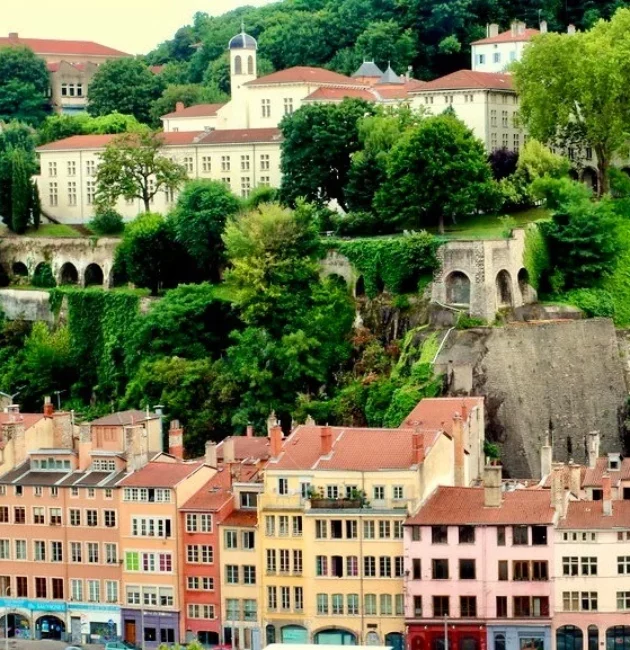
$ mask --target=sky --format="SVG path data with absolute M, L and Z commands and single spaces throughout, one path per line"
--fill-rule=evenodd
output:
M 172 37 L 178 28 L 192 22 L 193 15 L 201 10 L 215 16 L 245 4 L 260 6 L 272 0 L 20 0 L 3 0 L 0 15 L 0 35 L 16 32 L 23 37 L 94 41 L 133 54 L 145 54 L 161 42 Z

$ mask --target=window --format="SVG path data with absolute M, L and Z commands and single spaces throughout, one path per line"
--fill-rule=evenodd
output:
M 548 572 L 548 561 L 532 561 L 532 580 L 539 581 L 545 581 L 549 579 Z
M 375 594 L 366 594 L 364 598 L 365 606 L 364 605 L 365 614 L 373 616 L 377 614 L 377 600 Z
M 448 559 L 432 559 L 432 579 L 449 579 L 449 574 Z
M 381 556 L 379 559 L 379 567 L 380 577 L 391 577 L 391 558 L 387 556 Z
M 26 540 L 15 540 L 15 560 L 27 560 L 27 544 Z
M 260 157 L 260 170 L 262 171 L 266 171 L 270 170 L 270 154 L 261 154 Z
M 432 526 L 432 544 L 448 544 L 448 530 L 447 526 Z
M 622 592 L 617 592 L 617 610 L 626 610 L 630 609 L 630 592 L 626 591 Z
M 71 600 L 79 602 L 83 601 L 83 580 L 75 579 L 71 579 Z
M 267 586 L 267 609 L 274 611 L 277 609 L 277 588 L 274 586 Z
M 459 544 L 475 544 L 475 528 L 472 526 L 458 526 L 459 534 Z
M 37 562 L 46 562 L 46 543 L 43 541 L 34 541 L 34 560 Z M 4 540 L 0 540 L 0 559 L 10 559 L 4 556 L 4 542 L 6 541 L 7 549 L 7 555 L 8 553 L 8 540 Z
M 23 507 L 14 507 L 14 524 L 26 524 L 26 509 Z M 53 522 L 52 515 L 52 511 L 58 509 L 51 509 L 51 525 Z
M 106 592 L 106 603 L 118 603 L 118 581 L 105 580 Z
M 118 562 L 117 553 L 117 544 L 113 543 L 105 543 L 105 555 L 107 564 L 114 564 Z
M 421 569 L 421 559 L 417 558 L 412 558 L 412 580 L 421 580 L 422 576 Z
M 237 565 L 226 565 L 225 569 L 226 581 L 227 584 L 238 584 L 239 580 L 239 571 Z
M 344 615 L 344 598 L 342 594 L 332 594 L 332 615 Z
M 317 615 L 327 615 L 329 611 L 328 594 L 318 594 L 316 599 L 317 603 Z
M 580 560 L 581 572 L 580 570 L 581 575 L 597 575 L 597 557 L 581 557 Z
M 477 60 L 478 64 L 485 64 L 485 54 L 478 54 L 477 56 Z
M 512 526 L 513 536 L 513 545 L 528 545 L 528 526 Z
M 385 498 L 385 487 L 383 486 L 374 486 L 373 491 L 373 499 L 376 500 L 384 500 Z
M 233 550 L 238 548 L 238 532 L 235 530 L 224 530 L 224 538 L 225 548 Z
M 347 594 L 347 614 L 350 616 L 357 616 L 359 613 L 359 594 Z
M 253 599 L 243 599 L 243 619 L 246 621 L 257 621 L 257 601 Z
M 371 520 L 365 520 L 363 523 L 363 535 L 364 539 L 375 539 L 375 521 Z
M 81 524 L 81 510 L 77 509 L 70 509 L 69 513 L 70 515 L 70 526 L 80 526 Z
M 380 615 L 392 615 L 392 599 L 391 595 L 387 594 L 380 594 Z
M 256 569 L 255 565 L 243 565 L 243 583 L 247 585 L 256 585 Z
M 241 155 L 241 171 L 249 171 L 250 169 L 250 156 L 248 155 Z M 283 492 L 280 494 L 285 494 L 288 492 Z M 283 479 L 279 479 L 279 481 L 283 480 Z M 287 480 L 288 479 L 284 479 L 286 482 Z
M 63 562 L 63 557 L 62 542 L 58 541 L 51 541 L 51 562 Z
M 56 177 L 57 175 L 57 163 L 55 162 L 49 162 L 48 165 L 48 175 L 51 177 Z
M 98 511 L 94 509 L 87 509 L 86 512 L 86 522 L 88 527 L 94 527 L 98 526 Z
M 346 539 L 357 539 L 358 535 L 358 525 L 356 520 L 346 520 Z
M 190 513 L 186 513 L 186 532 L 191 533 L 197 532 L 197 515 Z M 226 531 L 226 533 L 228 532 L 230 531 Z
M 618 556 L 617 560 L 618 568 L 618 575 L 625 575 L 630 574 L 630 556 Z
M 289 517 L 285 515 L 280 515 L 278 519 L 279 527 L 279 536 L 288 536 L 289 532 Z
M 459 559 L 459 578 L 463 580 L 472 580 L 476 579 L 476 568 L 474 559 Z
M 477 605 L 475 596 L 460 596 L 460 617 L 477 617 Z
M 393 524 L 393 535 L 394 539 L 402 539 L 403 537 L 403 522 L 401 521 L 394 521 Z
M 116 527 L 116 510 L 104 510 L 104 519 L 105 527 L 114 528 Z
M 503 133 L 502 136 L 502 146 L 503 148 L 507 148 L 509 144 L 509 134 L 507 133 Z
M 88 602 L 96 603 L 100 602 L 100 580 L 87 580 Z
M 46 578 L 40 577 L 35 577 L 35 594 L 36 598 L 47 598 L 47 583 Z
M 56 600 L 64 600 L 64 583 L 63 579 L 59 578 L 52 578 L 51 584 L 52 588 L 52 598 Z
M 532 545 L 547 545 L 547 526 L 532 526 Z
M 240 492 L 240 507 L 243 509 L 256 509 L 258 500 L 258 492 Z
M 14 486 L 14 490 L 15 496 L 19 496 L 19 497 L 23 496 L 23 486 L 19 485 Z
M 508 569 L 508 561 L 504 560 L 500 560 L 498 563 L 498 581 L 505 581 L 509 580 Z
M 34 489 L 34 496 L 37 497 L 41 497 L 43 493 L 43 487 L 41 486 L 35 486 Z
M 530 581 L 529 562 L 525 561 L 513 561 L 513 581 Z
M 327 556 L 320 555 L 316 557 L 316 576 L 328 576 L 328 560 Z
M 70 561 L 73 563 L 82 563 L 83 560 L 82 555 L 82 544 L 79 542 L 70 542 Z
M 437 618 L 442 618 L 446 616 L 450 616 L 450 605 L 448 596 L 433 596 L 433 616 Z
M 348 556 L 346 559 L 346 575 L 349 577 L 354 577 L 358 576 L 358 556 Z
M 292 534 L 297 537 L 301 537 L 303 532 L 303 523 L 302 516 L 292 516 Z
M 513 597 L 513 613 L 514 617 L 529 617 L 531 614 L 531 605 L 529 597 L 519 597 Z
M 376 558 L 373 556 L 364 556 L 364 577 L 376 577 Z
M 187 173 L 192 173 L 193 171 L 193 158 L 191 157 L 184 157 L 183 160 L 183 165 Z
M 95 564 L 99 563 L 99 543 L 93 543 L 87 542 L 87 549 L 88 563 L 92 563 Z
M 384 539 L 390 538 L 390 522 L 386 520 L 379 520 L 379 538 Z
M 266 569 L 267 573 L 271 574 L 275 573 L 277 569 L 276 564 L 276 551 L 273 549 L 266 549 Z
M 287 549 L 280 549 L 279 554 L 279 567 L 280 573 L 286 574 L 290 573 L 290 551 Z
M 291 98 L 284 98 L 284 113 L 285 115 L 289 115 L 293 113 L 293 99 Z
M 316 539 L 324 539 L 328 537 L 328 524 L 327 520 L 321 520 L 319 519 L 315 521 L 315 533 Z
M 68 182 L 67 186 L 68 194 L 68 206 L 77 206 L 77 186 L 76 182 Z
M 578 567 L 579 565 L 579 558 L 576 556 L 566 556 L 562 558 L 563 572 L 563 576 L 577 576 L 579 571 Z
M 230 156 L 222 156 L 221 159 L 221 171 L 225 172 L 229 172 L 231 167 L 231 163 Z
M 422 617 L 422 597 L 420 596 L 413 596 L 413 606 L 414 616 L 417 617 Z
M 95 201 L 96 193 L 96 182 L 89 180 L 86 183 L 86 201 L 88 205 L 93 205 Z
M 597 611 L 598 607 L 598 599 L 597 592 L 581 592 L 581 607 L 582 611 Z
M 33 507 L 33 524 L 45 524 L 45 508 L 41 507 Z M 4 523 L 8 523 L 8 508 L 4 507 L 6 508 L 0 509 L 0 522 Z M 2 512 L 4 509 L 4 515 Z
M 266 118 L 270 117 L 271 113 L 271 104 L 270 99 L 263 99 L 261 100 L 262 110 L 262 118 Z
M 208 564 L 213 564 L 213 547 L 209 545 L 201 545 L 200 549 L 201 551 L 201 563 Z
M 302 550 L 298 549 L 293 549 L 293 575 L 302 575 L 303 566 L 302 555 Z
M 68 161 L 67 164 L 67 175 L 70 176 L 75 176 L 76 174 L 76 162 L 74 161 Z
M 326 495 L 328 499 L 338 499 L 339 497 L 339 487 L 335 485 L 328 485 L 326 489 Z
M 419 526 L 413 525 L 415 526 L 411 526 L 411 533 L 412 541 L 416 542 L 417 541 L 421 541 L 421 527 Z
M 266 536 L 275 536 L 275 516 L 271 516 L 267 515 L 265 518 L 265 532 Z

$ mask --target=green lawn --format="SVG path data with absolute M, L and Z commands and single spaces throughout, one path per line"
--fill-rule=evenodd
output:
M 500 220 L 500 215 L 472 215 L 463 219 L 459 219 L 457 224 L 450 224 L 446 226 L 443 237 L 450 239 L 500 239 L 504 237 L 504 226 Z M 550 212 L 544 208 L 532 208 L 507 215 L 513 219 L 516 227 L 523 226 L 530 223 L 549 218 Z M 437 228 L 428 228 L 431 233 L 438 234 Z
M 38 230 L 29 227 L 23 236 L 38 238 L 76 238 L 85 237 L 86 233 L 72 226 L 64 224 L 56 224 L 41 224 Z M 4 226 L 0 228 L 0 237 L 9 237 L 18 236 L 11 232 Z

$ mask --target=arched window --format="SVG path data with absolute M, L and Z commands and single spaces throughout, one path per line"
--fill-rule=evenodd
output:
M 606 650 L 630 650 L 630 626 L 615 626 L 607 629 L 606 634 Z
M 494 650 L 505 650 L 506 648 L 506 639 L 504 634 L 500 633 L 494 635 Z
M 588 650 L 599 650 L 599 631 L 597 625 L 590 625 L 588 628 Z
M 242 60 L 240 55 L 237 55 L 234 60 L 234 74 L 237 75 L 241 75 L 242 73 Z
M 581 629 L 572 625 L 566 625 L 559 628 L 556 633 L 556 647 L 562 650 L 583 650 L 583 635 Z
M 68 262 L 61 267 L 60 276 L 60 284 L 64 285 L 71 284 L 78 284 L 79 277 L 78 272 L 75 266 L 72 263 Z
M 13 275 L 21 277 L 28 277 L 28 269 L 26 265 L 22 262 L 13 262 L 12 271 Z
M 266 637 L 267 645 L 276 643 L 276 629 L 274 625 L 270 624 L 266 626 Z
M 446 288 L 447 304 L 470 305 L 470 300 L 471 288 L 470 281 L 466 274 L 458 271 L 453 271 L 446 279 Z
M 355 295 L 356 297 L 360 297 L 365 295 L 365 282 L 363 276 L 359 276 L 356 283 L 355 288 Z
M 98 264 L 92 263 L 87 266 L 85 271 L 84 282 L 85 286 L 102 286 L 104 281 L 104 277 L 103 272 L 101 268 Z
M 510 274 L 505 270 L 501 270 L 497 275 L 496 280 L 497 302 L 500 307 L 505 306 L 513 306 L 512 285 L 512 280 Z
M 255 74 L 254 69 L 254 63 L 253 56 L 249 55 L 248 58 L 247 62 L 248 66 L 248 75 L 253 75 Z

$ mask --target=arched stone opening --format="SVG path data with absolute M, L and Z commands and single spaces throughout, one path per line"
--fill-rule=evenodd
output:
M 12 272 L 14 276 L 24 278 L 28 278 L 29 274 L 27 265 L 23 262 L 17 261 L 12 264 Z
M 276 643 L 276 629 L 274 625 L 268 624 L 265 629 L 266 645 Z
M 237 75 L 241 75 L 242 73 L 242 59 L 240 55 L 237 55 L 234 60 L 234 74 Z
M 525 268 L 521 268 L 518 273 L 517 279 L 522 301 L 525 305 L 535 301 L 535 293 L 533 289 L 530 284 L 529 272 Z
M 357 635 L 347 630 L 336 628 L 328 628 L 318 631 L 314 636 L 314 643 L 324 645 L 357 645 Z
M 96 263 L 91 263 L 86 267 L 84 275 L 84 286 L 103 286 L 104 282 L 104 276 L 102 268 Z
M 559 628 L 556 632 L 556 646 L 557 650 L 583 650 L 583 635 L 581 629 L 572 625 L 566 625 Z
M 588 650 L 599 650 L 599 628 L 595 625 L 589 625 L 587 632 L 588 636 Z
M 630 647 L 630 626 L 614 626 L 607 629 L 606 634 L 606 650 L 628 650 Z
M 347 284 L 346 279 L 342 276 L 336 273 L 331 273 L 326 276 L 328 280 L 338 286 L 343 288 L 347 288 Z
M 494 638 L 494 650 L 506 650 L 506 639 L 505 634 L 501 633 L 495 633 Z
M 355 287 L 355 295 L 356 297 L 360 297 L 365 296 L 365 282 L 363 276 L 359 276 L 359 277 L 356 282 Z
M 630 176 L 630 167 L 629 167 L 625 166 L 627 167 L 622 167 L 621 170 L 624 173 L 628 176 Z
M 74 285 L 78 284 L 79 279 L 79 275 L 77 269 L 74 264 L 68 262 L 63 264 L 60 270 L 60 285 Z
M 385 645 L 390 647 L 394 650 L 404 650 L 404 639 L 403 634 L 399 633 L 390 633 L 385 636 Z
M 280 633 L 281 639 L 281 643 L 286 644 L 308 644 L 308 631 L 305 627 L 297 625 L 288 625 L 281 628 Z
M 510 274 L 505 270 L 500 270 L 496 277 L 496 281 L 497 303 L 499 307 L 506 307 L 513 306 L 512 280 Z
M 379 276 L 378 276 L 375 281 L 377 293 L 379 294 L 383 293 L 385 290 L 385 283 L 383 279 Z
M 60 640 L 64 639 L 65 633 L 65 625 L 62 619 L 56 616 L 50 615 L 46 615 L 41 617 L 37 620 L 35 625 L 36 631 L 36 638 L 41 639 Z
M 574 168 L 570 168 L 568 174 L 569 178 L 572 180 L 578 181 L 579 179 L 579 175 L 578 171 Z
M 595 170 L 589 167 L 588 167 L 583 170 L 582 176 L 582 180 L 587 187 L 588 187 L 596 194 L 598 190 L 598 183 L 597 174 Z
M 8 287 L 10 283 L 10 278 L 5 266 L 2 264 L 0 264 L 0 288 Z
M 7 633 L 8 638 L 29 639 L 31 638 L 30 620 L 19 613 L 9 613 L 1 617 L 0 618 L 0 633 L 3 637 Z
M 248 56 L 247 64 L 248 68 L 248 75 L 253 75 L 254 73 L 254 63 L 253 56 L 249 55 L 251 56 Z
M 447 277 L 445 281 L 446 287 L 446 300 L 448 304 L 455 305 L 470 306 L 471 286 L 470 280 L 465 273 L 458 271 L 452 271 Z
M 51 288 L 56 286 L 56 283 L 50 262 L 40 262 L 36 267 L 32 279 L 32 285 L 43 288 Z

